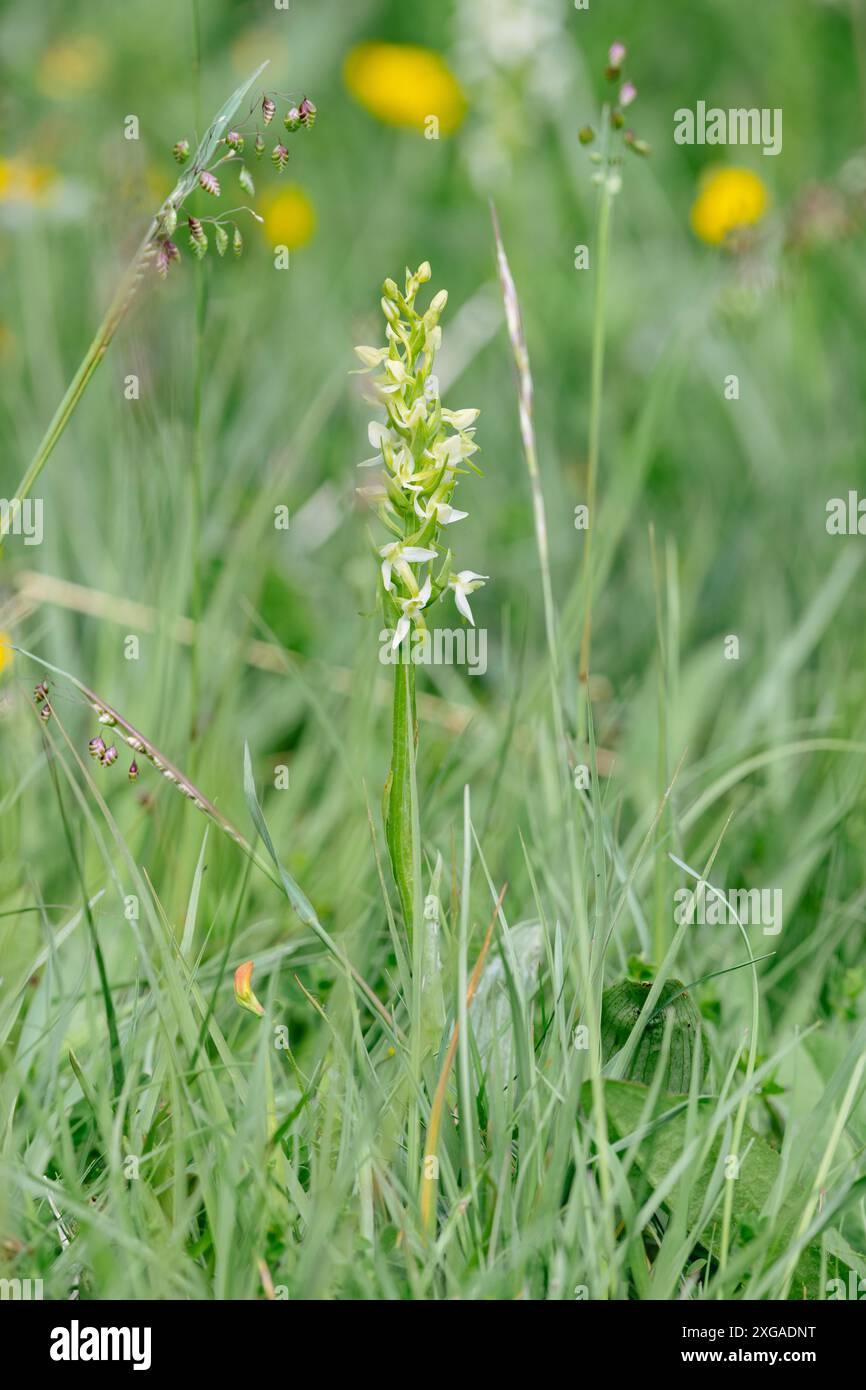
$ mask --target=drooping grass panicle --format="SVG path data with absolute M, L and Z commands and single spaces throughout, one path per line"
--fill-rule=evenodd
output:
M 164 279 L 173 263 L 180 259 L 180 252 L 174 239 L 183 206 L 196 188 L 203 188 L 216 197 L 221 192 L 215 169 L 227 162 L 241 163 L 240 186 L 248 193 L 254 192 L 251 177 L 242 160 L 243 137 L 230 126 L 237 112 L 266 66 L 265 62 L 227 99 L 191 157 L 188 140 L 177 141 L 172 154 L 184 168 L 174 188 L 154 215 L 136 251 L 122 275 L 100 326 L 62 399 L 11 502 L 0 518 L 0 541 L 8 533 L 24 499 L 28 497 L 135 298 L 145 275 L 152 269 Z M 223 255 L 228 244 L 228 228 L 233 228 L 232 243 L 236 257 L 244 247 L 238 224 L 230 220 L 239 210 L 258 216 L 246 206 L 209 220 L 215 225 L 214 241 L 219 254 Z M 309 129 L 315 120 L 316 108 L 305 98 L 301 104 L 298 129 Z M 204 231 L 196 238 L 190 229 L 191 247 L 196 255 L 204 255 L 208 244 Z
M 113 732 L 115 738 L 126 744 L 134 755 L 130 770 L 131 781 L 139 776 L 138 756 L 146 759 L 156 771 L 241 848 L 276 883 L 273 872 L 251 843 L 190 779 L 165 756 L 158 747 L 109 704 L 73 675 L 23 648 L 17 646 L 12 649 L 65 681 L 76 689 L 90 707 L 101 725 Z M 97 735 L 88 742 L 88 753 L 103 766 L 110 766 L 117 760 L 118 754 L 115 744 L 107 744 L 101 735 Z M 48 682 L 42 679 L 36 687 L 34 696 L 42 711 L 51 709 L 47 696 Z

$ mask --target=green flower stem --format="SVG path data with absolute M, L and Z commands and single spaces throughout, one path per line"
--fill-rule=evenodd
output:
M 418 731 L 414 665 L 400 661 L 395 667 L 391 767 L 385 794 L 385 819 L 386 839 L 407 933 L 411 934 L 414 917 L 414 870 L 415 852 L 412 798 L 412 763 L 418 747 Z
M 202 408 L 204 377 L 204 339 L 207 310 L 207 288 L 205 266 L 200 260 L 196 265 L 196 327 L 192 419 L 191 464 L 191 548 L 192 558 L 191 615 L 196 626 L 191 649 L 190 680 L 190 758 L 194 772 L 197 759 L 197 714 L 200 696 L 200 627 L 203 609 L 202 557 L 201 551 L 203 476 Z M 203 119 L 201 72 L 201 18 L 198 0 L 192 0 L 192 50 L 193 82 L 196 129 L 201 130 Z
M 601 432 L 605 338 L 605 303 L 609 252 L 612 194 L 606 177 L 600 189 L 595 245 L 596 279 L 593 316 L 587 489 L 588 524 L 582 571 L 582 582 L 584 602 L 584 620 L 580 651 L 579 678 L 587 699 L 581 701 L 579 747 L 583 745 L 586 735 L 586 705 L 589 699 L 588 693 L 592 603 L 592 541 L 596 523 L 597 487 Z M 604 107 L 602 117 L 603 129 L 608 126 L 608 108 Z

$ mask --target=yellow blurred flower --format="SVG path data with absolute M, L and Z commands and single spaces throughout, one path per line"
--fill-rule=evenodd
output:
M 30 163 L 23 158 L 18 156 L 6 159 L 0 157 L 0 202 L 15 203 L 43 204 L 50 201 L 57 179 L 56 171 L 50 166 Z
M 359 45 L 351 50 L 344 63 L 344 80 L 349 91 L 371 114 L 387 124 L 424 130 L 428 116 L 438 118 L 440 134 L 449 134 L 459 127 L 466 112 L 466 100 L 461 87 L 441 56 L 431 50 L 418 46 L 373 42 Z
M 700 239 L 711 245 L 720 245 L 733 230 L 754 225 L 764 216 L 768 203 L 767 190 L 760 177 L 749 169 L 735 167 L 712 170 L 702 180 L 690 214 L 691 227 Z
M 312 238 L 316 225 L 315 209 L 310 199 L 303 189 L 296 185 L 287 185 L 263 198 L 258 209 L 263 218 L 265 235 L 272 246 L 284 245 L 291 249 L 302 246 Z
M 106 67 L 108 56 L 107 48 L 102 39 L 94 35 L 83 35 L 73 40 L 55 43 L 43 55 L 37 70 L 36 85 L 43 94 L 49 97 L 62 97 L 76 94 L 96 84 Z
M 0 631 L 0 675 L 6 669 L 12 665 L 14 654 L 11 647 L 12 637 L 7 633 Z

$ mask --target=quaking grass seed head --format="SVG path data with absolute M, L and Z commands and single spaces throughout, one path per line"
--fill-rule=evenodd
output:
M 216 199 L 222 195 L 222 181 L 216 171 L 222 166 L 233 165 L 237 167 L 240 190 L 251 199 L 256 195 L 253 180 L 243 158 L 247 138 L 241 128 L 232 128 L 215 143 L 204 142 L 195 153 L 189 172 L 182 177 L 156 217 L 153 239 L 147 245 L 146 254 L 160 278 L 165 280 L 172 263 L 179 258 L 176 247 L 171 239 L 178 225 L 179 213 L 185 200 L 196 186 Z M 203 224 L 214 225 L 213 241 L 220 258 L 226 253 L 229 234 L 216 219 L 188 216 L 186 220 L 190 233 L 190 247 L 196 259 L 202 260 L 207 254 L 211 240 Z M 307 96 L 299 103 L 290 105 L 284 116 L 285 129 L 291 133 L 313 127 L 318 109 Z M 272 96 L 264 93 L 261 104 L 261 117 L 265 128 L 271 123 L 277 111 L 277 104 Z M 289 159 L 289 149 L 278 141 L 270 156 L 278 173 L 284 169 Z M 183 138 L 174 145 L 172 153 L 178 164 L 185 165 L 191 160 L 190 142 Z M 265 142 L 260 130 L 256 129 L 252 149 L 259 160 L 265 150 Z M 236 229 L 232 245 L 236 257 L 241 254 L 244 240 Z M 262 221 L 250 206 L 239 209 Z

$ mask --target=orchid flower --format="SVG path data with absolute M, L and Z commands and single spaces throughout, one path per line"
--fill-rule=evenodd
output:
M 480 588 L 489 577 L 470 570 L 464 570 L 449 577 L 448 586 L 454 591 L 456 605 L 460 613 L 468 620 L 471 625 L 475 626 L 474 620 L 468 600 L 468 595 Z
M 434 517 L 438 525 L 447 525 L 466 518 L 469 513 L 453 508 L 447 503 L 431 498 L 421 505 L 417 496 L 414 501 L 414 510 L 419 517 L 424 520 L 429 520 Z
M 397 599 L 398 606 L 402 610 L 395 631 L 391 646 L 393 651 L 399 646 L 409 632 L 412 622 L 417 620 L 431 597 L 432 584 L 429 574 L 420 591 L 415 596 Z
M 392 567 L 396 569 L 404 581 L 408 583 L 413 577 L 407 563 L 422 563 L 436 558 L 436 552 L 429 548 L 405 545 L 399 541 L 382 546 L 379 551 L 382 561 L 381 569 L 384 587 L 389 593 L 394 589 L 391 581 Z

